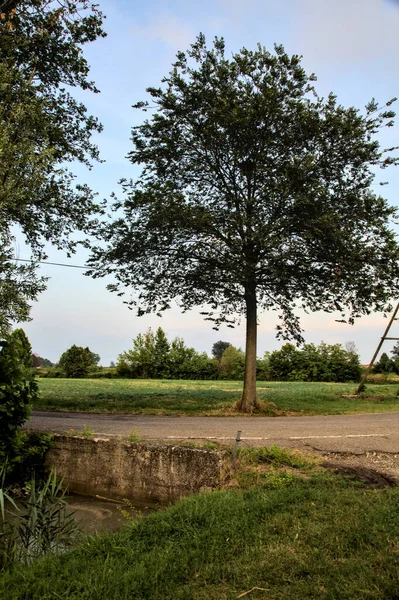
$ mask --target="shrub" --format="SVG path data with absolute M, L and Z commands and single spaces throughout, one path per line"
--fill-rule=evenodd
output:
M 36 375 L 40 378 L 64 378 L 65 376 L 64 372 L 59 368 L 57 367 L 53 367 L 49 368 L 44 368 L 46 369 L 41 368 L 36 370 Z
M 283 345 L 281 349 L 270 354 L 269 361 L 269 372 L 271 380 L 294 381 L 304 381 L 309 382 L 316 381 L 335 382 L 358 381 L 361 374 L 361 368 L 358 354 L 353 351 L 347 351 L 340 344 L 330 345 L 322 343 L 317 347 L 313 344 L 305 344 L 301 350 L 290 344 Z
M 19 442 L 18 455 L 15 460 L 13 466 L 12 471 L 7 474 L 7 483 L 14 485 L 25 485 L 34 476 L 37 481 L 44 481 L 47 477 L 47 469 L 45 461 L 47 452 L 53 445 L 53 435 L 46 433 L 19 431 Z
M 22 330 L 16 330 L 6 339 L 0 342 L 0 460 L 3 465 L 7 456 L 10 468 L 17 459 L 23 445 L 23 436 L 19 428 L 29 417 L 31 410 L 31 403 L 38 397 L 38 387 L 35 379 L 31 361 L 31 348 L 27 338 Z
M 88 347 L 85 348 L 74 345 L 63 353 L 59 361 L 58 366 L 67 378 L 82 378 L 86 376 L 91 368 L 97 369 L 96 365 L 99 359 L 99 356 L 90 351 Z
M 220 363 L 220 379 L 235 380 L 242 380 L 244 376 L 245 359 L 245 355 L 242 350 L 230 345 L 224 351 L 221 358 Z

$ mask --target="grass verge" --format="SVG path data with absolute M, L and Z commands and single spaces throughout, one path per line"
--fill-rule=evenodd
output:
M 285 600 L 323 599 L 328 600 L 397 600 L 399 585 L 399 488 L 370 490 L 348 480 L 310 466 L 307 478 L 296 477 L 280 482 L 277 488 L 269 484 L 257 485 L 248 489 L 229 489 L 189 497 L 140 521 L 128 525 L 119 534 L 90 537 L 83 545 L 63 555 L 36 561 L 26 568 L 16 567 L 0 579 L 0 598 L 10 600 L 47 600 L 51 599 L 90 600 L 160 599 L 165 600 L 224 600 L 238 598 Z M 296 460 L 281 454 L 275 448 L 273 456 L 240 457 L 246 464 L 272 460 L 281 466 L 288 462 L 291 467 Z
M 39 379 L 40 397 L 33 407 L 37 409 L 109 413 L 175 415 L 234 415 L 233 406 L 242 391 L 242 383 L 233 381 L 182 381 L 160 380 L 105 380 Z M 263 416 L 367 413 L 399 411 L 398 385 L 369 385 L 366 394 L 356 398 L 342 396 L 353 395 L 356 385 L 350 384 L 285 382 L 258 382 L 258 396 L 264 408 Z

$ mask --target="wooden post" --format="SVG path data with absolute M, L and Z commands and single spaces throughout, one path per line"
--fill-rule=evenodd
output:
M 399 303 L 398 303 L 387 326 L 385 331 L 380 341 L 374 354 L 368 367 L 367 368 L 365 373 L 360 383 L 356 393 L 357 395 L 363 391 L 365 382 L 372 367 L 377 357 L 383 343 L 387 339 L 393 340 L 398 338 L 388 338 L 387 335 L 394 320 L 399 310 Z

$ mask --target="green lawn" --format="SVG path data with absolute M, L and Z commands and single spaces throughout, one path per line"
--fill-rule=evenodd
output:
M 46 410 L 59 410 L 133 414 L 194 415 L 224 415 L 235 414 L 232 407 L 241 394 L 242 382 L 224 381 L 192 381 L 105 379 L 39 379 L 40 399 L 35 403 L 34 408 Z M 399 411 L 399 400 L 397 396 L 399 385 L 393 384 L 374 384 L 367 386 L 366 396 L 356 398 L 344 398 L 342 394 L 353 394 L 356 388 L 356 384 L 284 382 L 258 382 L 258 398 L 266 404 L 265 415 L 290 415 L 343 414 Z
M 136 523 L 130 523 L 119 533 L 88 538 L 81 546 L 63 555 L 39 560 L 28 566 L 15 566 L 12 571 L 0 577 L 0 599 L 5 600 L 230 600 L 238 598 L 273 600 L 397 600 L 399 587 L 399 488 L 367 489 L 336 476 L 321 473 L 304 479 L 280 477 L 277 489 L 259 485 L 246 489 L 229 489 L 189 497 Z

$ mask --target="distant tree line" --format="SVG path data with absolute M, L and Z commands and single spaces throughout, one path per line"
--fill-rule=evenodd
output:
M 373 372 L 377 374 L 383 374 L 394 373 L 399 374 L 399 342 L 397 342 L 391 352 L 392 359 L 389 357 L 387 353 L 383 352 L 378 362 L 374 363 Z
M 195 379 L 217 379 L 242 380 L 244 376 L 245 362 L 245 352 L 227 342 L 219 341 L 213 345 L 211 359 L 205 352 L 199 353 L 193 348 L 187 347 L 182 339 L 177 337 L 170 343 L 163 330 L 159 327 L 155 333 L 150 328 L 146 333 L 138 335 L 133 341 L 133 348 L 119 355 L 116 367 L 118 376 L 136 378 Z M 257 378 L 261 380 L 292 381 L 329 381 L 333 382 L 356 381 L 360 378 L 361 370 L 359 357 L 353 344 L 349 349 L 343 348 L 340 344 L 330 345 L 322 343 L 318 346 L 311 344 L 306 344 L 300 349 L 288 343 L 279 350 L 265 353 L 264 358 L 257 358 Z
M 285 344 L 281 349 L 270 353 L 266 353 L 264 358 L 266 379 L 285 381 L 304 381 L 335 382 L 356 381 L 360 379 L 361 369 L 359 357 L 353 344 L 345 349 L 340 344 L 328 345 L 323 342 L 318 346 L 311 344 L 304 344 L 300 350 L 290 343 Z
M 243 380 L 245 365 L 245 353 L 228 342 L 220 340 L 213 345 L 211 358 L 206 352 L 199 352 L 187 346 L 182 338 L 177 337 L 170 341 L 160 326 L 155 332 L 150 328 L 133 339 L 132 348 L 120 354 L 115 365 L 105 369 L 99 366 L 100 357 L 89 349 L 74 345 L 63 353 L 56 366 L 43 371 L 44 376 L 57 377 L 117 377 L 151 379 L 231 380 Z M 323 381 L 334 382 L 357 381 L 361 373 L 360 361 L 354 343 L 349 343 L 345 349 L 339 344 L 329 345 L 322 342 L 319 346 L 312 344 L 304 344 L 300 349 L 288 342 L 279 350 L 265 353 L 263 357 L 257 359 L 257 380 L 294 381 Z
M 54 363 L 48 359 L 41 357 L 35 353 L 32 353 L 32 361 L 34 368 L 53 367 Z

